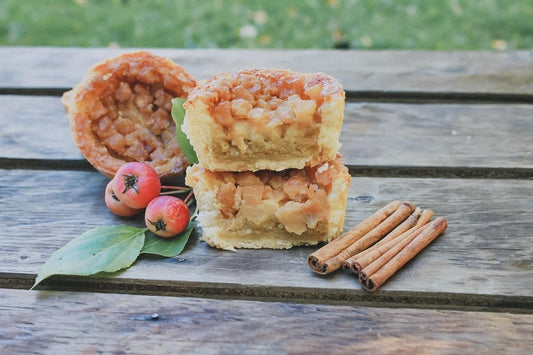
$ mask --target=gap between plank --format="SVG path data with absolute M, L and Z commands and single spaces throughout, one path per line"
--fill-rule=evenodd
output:
M 522 314 L 533 314 L 533 296 L 522 296 L 446 293 L 442 292 L 392 291 L 380 291 L 372 293 L 359 289 L 333 289 L 252 285 L 165 281 L 161 280 L 146 280 L 130 279 L 60 276 L 53 276 L 36 287 L 35 291 L 63 291 L 86 292 L 183 297 L 190 297 L 227 300 L 244 300 L 264 302 L 277 302 L 307 304 L 338 305 L 346 305 L 364 307 L 438 309 L 484 312 L 504 312 Z M 32 286 L 35 275 L 0 273 L 0 287 L 11 289 L 28 289 Z
M 13 170 L 17 169 L 24 170 L 64 170 L 87 171 L 96 171 L 88 161 L 84 159 L 41 159 L 19 158 L 0 158 L 0 169 Z
M 447 178 L 470 179 L 533 179 L 533 168 L 504 168 L 482 167 L 459 167 L 427 166 L 379 166 L 357 165 L 347 165 L 351 176 L 358 177 L 389 177 L 412 178 Z
M 374 90 L 345 90 L 347 102 L 397 103 L 437 104 L 435 103 L 450 104 L 533 104 L 533 94 L 507 93 L 460 92 L 437 92 L 415 91 L 396 91 Z M 0 95 L 41 96 L 62 96 L 63 93 L 71 89 L 66 87 L 62 88 L 11 88 L 8 87 L 4 88 L 0 88 Z
M 364 102 L 405 103 L 434 104 L 438 103 L 445 104 L 533 104 L 533 94 L 503 93 L 494 93 L 452 92 L 445 92 L 401 91 L 356 91 L 346 90 L 346 102 Z
M 470 179 L 533 179 L 533 168 L 502 168 L 480 167 L 453 167 L 431 166 L 383 166 L 353 165 L 347 164 L 350 174 L 354 177 L 387 177 L 410 178 L 447 178 Z M 62 170 L 85 171 L 96 171 L 86 160 L 82 159 L 62 160 L 64 159 L 36 159 L 14 158 L 0 158 L 0 169 L 13 170 L 13 169 L 26 170 Z

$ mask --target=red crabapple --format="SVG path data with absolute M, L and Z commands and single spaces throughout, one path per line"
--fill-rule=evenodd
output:
M 157 172 L 147 164 L 138 162 L 128 162 L 121 166 L 113 179 L 114 189 L 115 193 L 119 200 L 128 206 L 135 209 L 140 209 L 146 207 L 151 200 L 158 196 L 161 190 L 161 183 Z
M 184 231 L 189 223 L 190 213 L 188 208 L 185 202 L 177 197 L 169 196 L 159 196 L 151 201 L 146 208 L 145 213 L 145 221 L 146 225 L 152 232 L 161 237 L 167 238 L 172 237 Z
M 116 215 L 124 217 L 131 217 L 140 213 L 143 209 L 134 209 L 126 205 L 120 201 L 116 195 L 113 190 L 113 181 L 110 181 L 107 185 L 105 191 L 105 203 L 109 210 Z

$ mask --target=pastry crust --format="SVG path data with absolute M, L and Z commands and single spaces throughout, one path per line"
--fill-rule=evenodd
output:
M 344 166 L 341 157 L 337 156 L 335 160 L 323 163 L 318 166 L 301 169 L 290 169 L 278 172 L 264 170 L 255 172 L 213 172 L 198 164 L 187 168 L 186 184 L 192 187 L 199 207 L 198 221 L 202 231 L 202 239 L 210 245 L 218 248 L 232 250 L 236 248 L 263 248 L 282 249 L 303 245 L 312 245 L 322 242 L 327 242 L 337 237 L 343 228 L 348 191 L 351 179 L 348 169 Z
M 169 59 L 141 51 L 142 52 L 127 53 L 94 65 L 89 71 L 81 83 L 63 95 L 62 101 L 66 110 L 74 140 L 83 155 L 98 171 L 111 178 L 122 164 L 129 161 L 145 162 L 153 167 L 161 178 L 168 177 L 182 173 L 188 165 L 178 146 L 175 136 L 175 125 L 171 115 L 171 99 L 175 97 L 187 98 L 189 93 L 196 85 L 195 80 L 180 66 Z
M 256 171 L 265 169 L 279 171 L 291 168 L 301 169 L 305 166 L 313 166 L 334 159 L 340 146 L 339 137 L 343 118 L 345 102 L 345 94 L 341 85 L 332 77 L 322 73 L 300 73 L 287 70 L 265 69 L 254 69 L 233 73 L 223 73 L 215 75 L 212 79 L 201 82 L 192 92 L 184 105 L 186 112 L 182 129 L 187 135 L 203 166 L 212 171 Z

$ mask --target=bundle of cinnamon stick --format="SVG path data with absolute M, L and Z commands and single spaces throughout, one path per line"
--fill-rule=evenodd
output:
M 314 272 L 325 275 L 341 268 L 349 269 L 356 274 L 362 287 L 369 291 L 374 291 L 446 229 L 447 225 L 446 219 L 439 217 L 431 222 L 434 212 L 430 210 L 423 210 L 407 201 L 393 201 L 382 208 L 350 230 L 308 256 L 308 264 Z

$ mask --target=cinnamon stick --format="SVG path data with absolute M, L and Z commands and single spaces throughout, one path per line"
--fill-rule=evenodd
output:
M 345 260 L 367 248 L 387 234 L 406 219 L 411 214 L 415 208 L 413 204 L 409 202 L 402 202 L 396 211 L 373 229 L 350 245 L 343 249 L 336 255 L 326 260 L 323 264 L 323 274 L 328 273 L 336 270 L 340 268 Z
M 318 250 L 308 256 L 308 264 L 313 271 L 320 274 L 328 274 L 330 271 L 324 262 L 337 255 L 344 249 L 365 235 L 397 210 L 401 204 L 401 202 L 397 200 L 391 202 L 377 211 L 372 215 L 368 217 L 356 226 L 336 239 L 330 242 Z
M 413 240 L 421 234 L 429 225 L 425 225 L 410 233 L 406 233 L 404 237 L 398 240 L 396 244 L 392 243 L 393 245 L 380 256 L 370 263 L 359 270 L 359 280 L 362 286 L 363 285 L 368 282 L 368 278 L 374 274 L 391 260 Z
M 417 222 L 413 228 L 416 229 L 417 229 L 424 225 L 428 223 L 434 215 L 434 212 L 431 210 L 423 210 Z
M 413 213 L 405 220 L 388 234 L 371 247 L 366 249 L 347 259 L 343 264 L 344 269 L 350 268 L 355 260 L 361 257 L 369 252 L 374 248 L 379 246 L 395 238 L 403 233 L 407 230 L 415 226 L 421 214 L 421 210 L 418 206 Z
M 350 269 L 357 274 L 365 267 L 383 254 L 397 243 L 399 239 L 405 237 L 430 221 L 434 213 L 432 210 L 423 210 L 422 213 L 419 207 L 409 217 L 391 232 L 371 247 L 351 257 L 344 261 L 343 266 L 344 269 Z M 391 243 L 394 239 L 397 242 Z
M 362 286 L 369 291 L 374 291 L 379 287 L 410 260 L 429 244 L 447 228 L 447 223 L 446 219 L 440 217 L 425 226 L 423 232 L 417 233 L 420 229 L 412 234 L 419 234 L 413 238 L 405 238 L 394 246 L 390 251 L 397 249 L 401 250 L 374 273 L 368 273 L 373 263 L 363 269 L 359 275 L 359 279 Z M 407 241 L 407 246 L 399 247 Z M 374 262 L 379 262 L 381 257 Z
M 354 273 L 359 275 L 367 266 L 371 265 L 371 268 L 365 270 L 364 280 L 366 280 L 366 275 L 371 275 L 391 259 L 406 245 L 417 236 L 427 227 L 423 226 L 419 228 L 408 230 L 403 234 L 372 250 L 364 255 L 356 259 L 350 258 L 350 268 Z
M 422 211 L 420 207 L 417 207 L 412 214 L 383 238 L 375 244 L 378 245 L 384 244 L 389 241 L 399 236 L 416 225 L 417 222 L 421 215 Z

